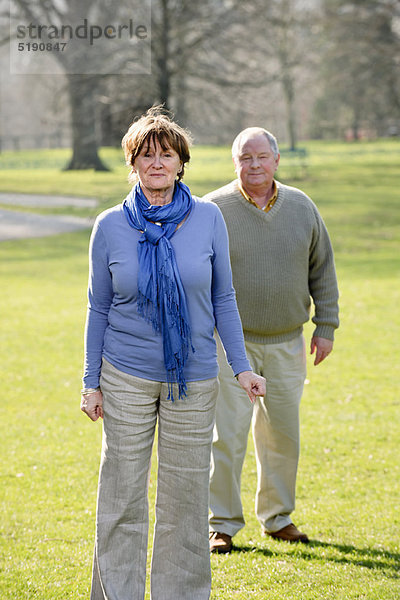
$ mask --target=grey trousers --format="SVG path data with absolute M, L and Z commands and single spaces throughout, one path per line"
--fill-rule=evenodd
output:
M 258 397 L 253 408 L 245 394 L 231 374 L 222 346 L 219 341 L 218 352 L 220 391 L 217 402 L 216 421 L 213 445 L 210 484 L 210 530 L 222 532 L 234 536 L 245 524 L 241 499 L 241 474 L 246 451 L 249 430 L 252 422 L 256 457 L 258 481 L 255 506 L 257 518 L 264 529 L 272 533 L 291 523 L 290 515 L 295 507 L 295 488 L 300 446 L 299 409 L 306 373 L 306 361 L 304 339 L 301 334 L 293 340 L 277 344 L 257 344 L 246 341 L 246 352 L 254 371 L 264 376 L 267 382 L 265 398 Z
M 101 379 L 104 412 L 102 458 L 100 468 L 91 600 L 144 600 L 145 590 L 148 531 L 148 480 L 155 429 L 158 420 L 158 466 L 155 527 L 151 568 L 151 600 L 205 600 L 209 598 L 211 587 L 211 575 L 208 536 L 209 475 L 211 445 L 218 385 L 217 378 L 188 383 L 187 398 L 180 400 L 168 401 L 168 384 L 141 379 L 121 372 L 104 360 Z

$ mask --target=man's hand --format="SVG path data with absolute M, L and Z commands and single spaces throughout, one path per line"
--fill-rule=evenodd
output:
M 266 392 L 266 382 L 265 378 L 256 374 L 252 371 L 244 371 L 238 374 L 237 379 L 240 385 L 246 392 L 251 402 L 254 403 L 257 396 L 265 396 Z
M 331 352 L 333 348 L 333 341 L 321 337 L 315 336 L 311 340 L 311 354 L 315 354 L 314 353 L 316 349 L 316 354 L 314 362 L 315 366 L 321 363 Z
M 96 421 L 99 417 L 103 419 L 103 400 L 102 393 L 100 390 L 86 395 L 81 395 L 81 402 L 80 407 L 83 412 L 85 412 L 92 421 Z

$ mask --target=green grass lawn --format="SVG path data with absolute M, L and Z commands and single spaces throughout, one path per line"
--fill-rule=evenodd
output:
M 285 182 L 302 188 L 315 200 L 328 226 L 335 249 L 341 296 L 341 322 L 332 356 L 315 369 L 310 361 L 302 408 L 302 448 L 294 522 L 313 540 L 308 546 L 291 545 L 262 537 L 253 511 L 256 476 L 253 445 L 250 439 L 243 477 L 243 496 L 247 525 L 234 539 L 236 549 L 228 556 L 212 556 L 213 580 L 212 599 L 233 600 L 394 600 L 400 598 L 400 464 L 399 455 L 400 421 L 399 345 L 400 333 L 400 142 L 394 139 L 360 144 L 306 142 L 308 155 L 304 164 L 285 157 L 278 176 Z M 93 423 L 78 410 L 86 297 L 88 231 L 52 237 L 0 243 L 1 437 L 3 458 L 1 462 L 0 599 L 27 599 L 44 600 L 88 598 L 89 592 L 101 426 Z M 11 191 L 99 197 L 100 209 L 120 201 L 128 190 L 121 151 L 105 148 L 101 155 L 113 169 L 110 173 L 60 172 L 68 157 L 67 151 L 42 151 L 0 154 L 0 191 Z M 199 195 L 234 178 L 228 148 L 195 148 L 185 182 Z M 155 459 L 149 491 L 153 499 L 155 488 Z M 305 327 L 308 343 L 311 327 Z

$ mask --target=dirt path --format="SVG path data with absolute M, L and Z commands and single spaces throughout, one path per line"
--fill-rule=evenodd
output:
M 0 241 L 24 238 L 41 237 L 54 235 L 92 227 L 94 219 L 63 215 L 44 215 L 0 208 Z M 32 207 L 93 207 L 97 205 L 97 200 L 90 198 L 61 197 L 7 193 L 0 193 L 0 205 Z

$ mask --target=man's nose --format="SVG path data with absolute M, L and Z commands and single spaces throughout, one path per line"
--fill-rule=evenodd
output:
M 253 156 L 252 159 L 251 166 L 254 167 L 258 167 L 260 163 L 260 162 L 259 158 L 257 156 Z

